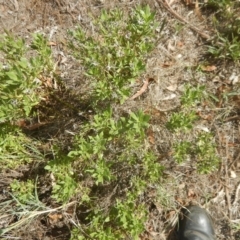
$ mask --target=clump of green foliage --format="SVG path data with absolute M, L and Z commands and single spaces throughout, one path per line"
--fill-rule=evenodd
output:
M 100 239 L 112 239 L 110 240 L 119 239 L 124 239 L 128 238 L 135 239 L 139 239 L 139 235 L 144 231 L 143 225 L 147 218 L 147 213 L 144 204 L 137 204 L 136 199 L 129 193 L 126 197 L 124 201 L 120 200 L 117 200 L 115 205 L 107 215 L 101 209 L 96 209 L 94 213 L 91 217 L 91 223 L 87 229 L 84 229 L 84 232 L 77 228 L 73 229 L 71 239 L 74 240 L 82 240 L 87 238 Z
M 211 133 L 203 132 L 199 132 L 194 136 L 194 140 L 189 141 L 188 139 L 190 135 L 193 135 L 193 124 L 198 120 L 198 116 L 196 110 L 197 104 L 200 104 L 203 99 L 208 97 L 204 86 L 198 86 L 194 87 L 190 85 L 187 85 L 181 99 L 182 106 L 180 111 L 172 114 L 166 126 L 175 133 L 177 138 L 181 135 L 181 140 L 173 143 L 173 156 L 177 163 L 181 163 L 189 159 L 195 160 L 197 169 L 199 173 L 208 173 L 213 171 L 217 169 L 220 160 L 217 155 L 214 142 L 214 138 Z
M 27 45 L 25 41 L 21 38 L 14 37 L 8 33 L 6 33 L 0 36 L 0 54 L 3 60 L 0 66 L 0 167 L 0 171 L 16 169 L 20 166 L 26 164 L 45 160 L 44 154 L 39 149 L 41 142 L 26 135 L 21 127 L 21 122 L 29 118 L 34 117 L 33 108 L 40 103 L 42 99 L 47 93 L 42 87 L 41 77 L 50 76 L 53 72 L 53 64 L 51 58 L 51 50 L 44 36 L 40 34 L 34 34 L 31 44 Z M 4 228 L 0 229 L 0 235 L 3 236 L 16 228 L 27 225 L 34 218 L 41 214 L 36 211 L 45 208 L 43 203 L 38 198 L 36 183 L 29 179 L 23 181 L 15 179 L 10 183 L 10 192 L 6 191 L 8 195 L 12 197 L 12 200 L 1 202 L 1 213 L 8 215 L 13 215 L 19 220 L 10 224 Z M 9 204 L 12 207 L 9 209 Z
M 0 51 L 4 59 L 3 64 L 0 64 L 0 164 L 1 168 L 16 168 L 23 163 L 29 162 L 33 159 L 42 159 L 43 157 L 36 147 L 37 143 L 28 138 L 15 123 L 20 119 L 25 119 L 31 115 L 32 108 L 40 102 L 43 94 L 40 90 L 41 82 L 39 79 L 41 75 L 50 74 L 53 68 L 53 65 L 51 61 L 51 49 L 47 45 L 47 41 L 42 35 L 38 34 L 34 35 L 31 46 L 27 46 L 24 40 L 19 38 L 15 38 L 7 33 L 1 36 L 0 47 Z
M 90 210 L 85 220 L 90 224 L 80 226 L 72 231 L 72 239 L 86 239 L 86 236 L 95 239 L 122 239 L 129 238 L 138 239 L 139 235 L 144 229 L 144 224 L 146 217 L 146 209 L 139 199 L 149 186 L 159 180 L 163 169 L 153 152 L 144 144 L 146 137 L 145 131 L 150 117 L 141 111 L 125 113 L 116 113 L 111 109 L 118 104 L 123 103 L 129 96 L 131 83 L 144 72 L 147 54 L 153 49 L 155 40 L 155 30 L 157 26 L 154 13 L 153 14 L 148 6 L 135 8 L 127 17 L 122 10 L 103 11 L 100 17 L 94 21 L 94 32 L 89 32 L 82 28 L 70 32 L 70 48 L 75 56 L 85 68 L 85 72 L 92 85 L 92 90 L 90 94 L 94 115 L 91 120 L 83 125 L 76 137 L 71 151 L 63 158 L 62 154 L 56 155 L 54 160 L 48 163 L 45 169 L 53 173 L 56 181 L 53 187 L 53 198 L 60 202 L 67 202 L 74 197 L 79 199 L 79 205 L 83 205 Z M 115 186 L 112 199 L 107 207 L 103 210 L 98 196 L 94 196 L 91 187 L 86 186 L 86 181 L 90 181 L 95 188 L 107 189 Z
M 239 35 L 240 31 L 239 6 L 239 1 L 234 1 L 224 0 L 220 1 L 212 0 L 207 2 L 207 6 L 212 7 L 217 11 L 213 16 L 213 23 L 217 31 L 217 36 L 213 39 L 212 43 L 209 47 L 208 52 L 216 58 L 221 59 L 230 59 L 235 61 L 240 59 L 240 39 Z
M 131 89 L 131 84 L 142 74 L 145 69 L 146 58 L 153 48 L 155 43 L 155 30 L 158 25 L 150 8 L 141 6 L 132 11 L 128 15 L 121 10 L 103 11 L 98 19 L 95 19 L 92 32 L 80 27 L 76 30 L 70 32 L 69 46 L 74 56 L 78 59 L 85 70 L 85 74 L 91 84 L 91 91 L 86 93 L 92 101 L 93 114 L 88 121 L 82 123 L 80 130 L 76 133 L 68 152 L 64 151 L 57 145 L 52 147 L 52 153 L 53 159 L 46 162 L 45 169 L 51 173 L 52 179 L 52 197 L 56 202 L 64 204 L 77 199 L 79 209 L 83 208 L 85 213 L 71 233 L 71 240 L 79 239 L 139 239 L 139 235 L 144 231 L 144 224 L 147 218 L 147 210 L 142 199 L 149 187 L 158 183 L 162 174 L 163 168 L 146 142 L 146 130 L 149 126 L 150 116 L 141 111 L 116 112 L 114 108 L 128 99 Z M 16 39 L 9 35 L 4 35 L 0 44 L 0 49 L 4 55 L 5 63 L 1 66 L 0 81 L 0 166 L 14 168 L 23 163 L 30 162 L 34 159 L 45 159 L 38 151 L 35 143 L 27 137 L 15 123 L 20 118 L 26 118 L 31 116 L 33 107 L 39 104 L 44 93 L 41 89 L 41 75 L 52 73 L 53 66 L 51 58 L 51 50 L 47 45 L 46 39 L 42 35 L 36 34 L 30 47 L 21 39 Z M 219 160 L 215 152 L 214 137 L 209 133 L 198 133 L 195 137 L 193 142 L 188 141 L 187 135 L 192 133 L 194 123 L 199 119 L 195 109 L 207 95 L 204 86 L 193 87 L 188 84 L 181 99 L 182 106 L 179 112 L 173 113 L 170 117 L 167 127 L 177 136 L 186 136 L 182 141 L 173 143 L 173 155 L 177 163 L 181 163 L 189 157 L 195 160 L 197 168 L 200 173 L 207 173 L 216 169 Z M 42 206 L 37 196 L 36 185 L 30 180 L 23 182 L 15 180 L 11 184 L 11 193 L 18 205 L 25 209 L 25 205 Z M 164 204 L 169 204 L 165 193 Z
M 10 185 L 12 192 L 16 198 L 17 198 L 20 203 L 24 204 L 28 204 L 35 199 L 34 193 L 34 189 L 35 187 L 33 181 L 29 180 L 29 179 L 25 182 L 21 182 L 15 179 Z
M 0 126 L 0 163 L 1 169 L 14 169 L 24 163 L 29 163 L 34 159 L 40 161 L 44 159 L 44 157 L 42 153 L 38 150 L 37 145 L 38 147 L 38 142 L 27 137 L 26 136 L 17 126 L 14 126 L 10 123 L 1 123 Z
M 54 180 L 52 184 L 52 196 L 58 203 L 66 203 L 74 199 L 79 199 L 79 206 L 83 206 L 88 209 L 88 213 L 83 222 L 89 222 L 84 226 L 84 232 L 79 225 L 72 232 L 72 239 L 85 239 L 87 235 L 95 239 L 116 239 L 131 238 L 138 239 L 139 235 L 144 229 L 144 223 L 147 216 L 145 206 L 141 201 L 141 197 L 150 185 L 159 180 L 163 169 L 148 146 L 145 146 L 145 133 L 150 117 L 141 111 L 125 113 L 115 113 L 111 107 L 122 103 L 129 97 L 131 83 L 144 72 L 147 54 L 153 49 L 155 41 L 155 30 L 157 26 L 154 13 L 153 14 L 148 6 L 135 8 L 128 16 L 118 9 L 110 12 L 103 11 L 99 19 L 95 20 L 95 31 L 93 35 L 81 28 L 71 32 L 70 47 L 74 55 L 78 58 L 85 69 L 86 75 L 92 84 L 92 90 L 90 94 L 94 116 L 90 121 L 83 124 L 81 130 L 76 135 L 70 153 L 63 152 L 57 145 L 52 148 L 53 159 L 46 164 L 45 169 L 51 172 Z M 47 45 L 46 39 L 42 35 L 36 34 L 31 45 L 27 46 L 24 40 L 12 38 L 8 33 L 2 37 L 0 48 L 4 56 L 5 62 L 1 67 L 0 80 L 1 84 L 0 91 L 0 123 L 2 127 L 0 133 L 1 160 L 7 160 L 7 167 L 16 168 L 20 164 L 32 161 L 34 154 L 36 158 L 43 158 L 31 140 L 23 133 L 16 123 L 20 119 L 24 119 L 31 116 L 33 107 L 39 104 L 44 93 L 41 89 L 41 75 L 52 73 L 51 49 Z M 28 204 L 38 206 L 39 202 L 36 191 L 36 187 L 31 180 L 24 182 L 14 180 L 11 185 L 11 194 L 21 208 Z M 113 198 L 106 208 L 102 208 L 100 196 L 94 193 L 93 188 L 109 189 L 113 191 Z M 88 186 L 86 182 L 92 182 Z M 10 228 L 3 231 L 8 232 Z M 115 186 L 113 190 L 111 186 Z
M 37 105 L 41 100 L 41 94 L 38 90 L 42 82 L 38 78 L 45 72 L 49 73 L 52 69 L 51 56 L 51 50 L 47 44 L 46 40 L 42 35 L 38 34 L 35 35 L 31 46 L 27 47 L 25 41 L 22 39 L 16 39 L 7 33 L 6 35 L 2 36 L 0 43 L 0 50 L 4 55 L 4 65 L 0 65 L 0 106 L 0 123 L 9 121 L 13 121 L 21 118 L 25 118 L 29 116 L 33 106 Z M 29 59 L 27 55 L 33 52 L 34 56 Z
M 217 10 L 221 10 L 226 9 L 226 7 L 230 6 L 233 1 L 229 0 L 207 0 L 205 4 L 209 7 L 215 8 Z
M 136 80 L 137 77 L 144 71 L 146 55 L 153 49 L 155 41 L 153 37 L 153 34 L 157 26 L 154 16 L 149 7 L 145 8 L 138 7 L 126 20 L 123 10 L 113 10 L 110 12 L 103 11 L 99 19 L 94 22 L 94 34 L 87 32 L 83 29 L 79 28 L 75 31 L 71 31 L 72 40 L 69 47 L 73 50 L 73 54 L 79 59 L 85 68 L 86 74 L 92 81 L 94 92 L 95 100 L 107 103 L 112 102 L 121 103 L 129 97 L 130 91 L 129 84 Z

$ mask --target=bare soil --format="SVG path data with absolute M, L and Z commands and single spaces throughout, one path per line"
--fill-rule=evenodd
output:
M 56 62 L 61 58 L 58 71 L 67 88 L 59 90 L 58 99 L 62 98 L 62 105 L 53 97 L 49 106 L 45 107 L 42 121 L 49 123 L 38 127 L 25 129 L 28 134 L 34 137 L 46 140 L 46 151 L 48 151 L 48 138 L 61 140 L 63 146 L 71 142 L 71 136 L 67 133 L 77 131 L 81 122 L 90 117 L 88 112 L 85 116 L 78 116 L 79 109 L 87 112 L 87 103 L 80 103 L 73 97 L 86 91 L 88 85 L 84 78 L 82 69 L 70 55 L 67 49 L 67 30 L 74 29 L 78 24 L 90 28 L 91 24 L 90 13 L 97 16 L 102 9 L 123 8 L 127 11 L 140 3 L 149 4 L 157 14 L 157 18 L 160 23 L 165 21 L 163 32 L 156 34 L 159 41 L 155 49 L 148 59 L 147 70 L 143 78 L 151 77 L 155 80 L 148 86 L 148 90 L 141 96 L 124 104 L 125 110 L 141 108 L 152 115 L 150 134 L 152 138 L 149 144 L 158 154 L 160 163 L 165 166 L 164 179 L 159 184 L 161 191 L 153 187 L 146 196 L 146 202 L 149 206 L 149 218 L 146 224 L 146 232 L 138 239 L 177 239 L 176 228 L 179 213 L 182 207 L 192 203 L 207 208 L 215 223 L 216 235 L 218 240 L 229 240 L 240 239 L 240 230 L 232 228 L 232 224 L 239 223 L 240 205 L 239 193 L 240 183 L 240 169 L 239 100 L 237 96 L 217 106 L 200 106 L 201 119 L 193 129 L 197 133 L 202 127 L 214 133 L 217 146 L 217 151 L 222 161 L 218 171 L 208 175 L 199 175 L 189 160 L 179 166 L 171 157 L 171 148 L 174 135 L 166 129 L 165 125 L 171 113 L 178 109 L 184 84 L 188 83 L 197 84 L 204 84 L 209 91 L 221 100 L 223 91 L 231 91 L 236 87 L 232 82 L 233 74 L 240 77 L 239 65 L 228 62 L 212 61 L 211 65 L 216 66 L 216 70 L 207 72 L 197 71 L 197 67 L 200 62 L 210 61 L 205 54 L 207 41 L 204 35 L 211 36 L 215 33 L 210 21 L 211 13 L 202 11 L 199 15 L 194 5 L 179 0 L 169 1 L 171 9 L 189 23 L 183 22 L 165 6 L 165 1 L 157 0 L 50 0 L 0 0 L 0 34 L 6 30 L 29 41 L 32 33 L 37 32 L 45 34 L 49 41 L 57 44 L 52 46 L 53 56 Z M 64 212 L 40 216 L 27 225 L 16 230 L 7 239 L 39 240 L 70 239 L 70 232 L 72 227 L 71 218 L 78 218 L 78 210 L 71 206 Z M 2 171 L 0 177 L 0 203 L 9 200 L 7 192 L 9 185 L 13 179 L 39 178 L 39 199 L 51 208 L 59 207 L 50 197 L 51 189 L 51 176 L 44 170 L 40 163 L 27 166 L 23 166 L 15 171 Z M 18 220 L 13 217 L 0 222 L 0 228 Z M 136 84 L 133 88 L 133 94 L 138 91 L 141 86 Z M 64 105 L 65 99 L 71 99 L 69 103 L 72 107 Z M 165 205 L 161 205 L 163 197 L 168 195 Z M 55 116 L 50 120 L 48 115 Z

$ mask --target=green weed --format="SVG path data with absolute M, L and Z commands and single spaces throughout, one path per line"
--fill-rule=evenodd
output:
M 198 120 L 198 116 L 195 109 L 196 109 L 197 104 L 201 104 L 201 101 L 209 98 L 210 94 L 207 93 L 204 86 L 200 86 L 194 87 L 187 85 L 181 99 L 182 106 L 180 111 L 171 115 L 169 120 L 167 123 L 167 127 L 175 133 L 177 137 L 181 135 L 182 137 L 181 141 L 173 143 L 173 157 L 177 163 L 181 163 L 189 159 L 196 160 L 197 171 L 200 173 L 208 173 L 217 169 L 218 165 L 220 161 L 216 153 L 214 139 L 210 133 L 200 133 L 195 136 L 191 141 L 184 139 L 190 135 L 193 128 L 193 124 Z
M 211 45 L 209 45 L 208 52 L 216 58 L 221 59 L 228 59 L 236 61 L 240 59 L 240 46 L 239 42 L 240 38 L 239 39 L 240 27 L 240 21 L 238 13 L 239 13 L 239 5 L 238 1 L 219 1 L 211 0 L 213 1 L 208 1 L 208 5 L 215 7 L 218 11 L 213 18 L 213 23 L 217 31 L 217 36 L 213 40 Z
M 95 35 L 91 36 L 83 29 L 79 28 L 75 31 L 70 32 L 72 39 L 70 42 L 70 47 L 73 51 L 73 53 L 82 63 L 86 70 L 86 74 L 91 80 L 95 97 L 97 102 L 100 101 L 105 103 L 113 102 L 118 103 L 118 102 L 122 103 L 129 97 L 130 91 L 129 85 L 145 70 L 145 62 L 147 54 L 153 49 L 155 40 L 154 36 L 155 30 L 158 25 L 155 20 L 155 15 L 151 12 L 149 6 L 143 8 L 139 7 L 131 13 L 129 17 L 124 22 L 124 13 L 120 10 L 113 10 L 110 12 L 103 11 L 99 19 L 94 21 Z M 95 36 L 97 32 L 98 37 Z
M 31 163 L 33 160 L 38 161 L 44 161 L 44 155 L 38 149 L 38 142 L 27 137 L 22 132 L 18 127 L 13 125 L 9 123 L 1 123 L 0 126 L 0 163 L 1 169 L 15 169 L 22 164 Z
M 53 69 L 51 59 L 51 51 L 42 35 L 36 34 L 33 38 L 32 45 L 28 47 L 23 39 L 15 38 L 9 34 L 5 34 L 1 36 L 0 47 L 0 52 L 4 59 L 3 64 L 0 65 L 0 166 L 1 170 L 8 169 L 17 169 L 20 165 L 29 163 L 33 161 L 44 161 L 44 155 L 38 150 L 39 142 L 26 136 L 17 124 L 18 120 L 27 118 L 31 116 L 32 108 L 38 104 L 45 92 L 41 90 L 41 82 L 40 77 L 45 74 L 50 74 Z M 11 192 L 9 195 L 13 197 L 11 210 L 6 210 L 8 214 L 17 216 L 18 220 L 0 231 L 1 235 L 25 224 L 29 224 L 29 220 L 35 217 L 37 213 L 32 213 L 33 209 L 37 211 L 44 206 L 38 199 L 36 186 L 29 178 L 26 182 L 15 180 L 10 184 Z M 8 203 L 3 202 L 1 209 L 8 208 Z
M 206 97 L 205 88 L 206 87 L 202 86 L 198 85 L 199 86 L 194 87 L 190 85 L 186 85 L 183 93 L 181 97 L 181 101 L 182 107 L 181 111 L 172 114 L 167 124 L 168 129 L 175 131 L 178 130 L 183 130 L 188 131 L 192 129 L 193 128 L 193 124 L 198 118 L 196 112 L 197 111 L 193 108 L 198 104 Z
M 174 159 L 175 159 L 177 163 L 181 163 L 185 161 L 186 161 L 186 158 L 187 160 L 192 151 L 192 143 L 187 141 L 183 141 L 179 143 L 175 143 L 173 146 L 174 154 Z
M 34 37 L 31 47 L 26 47 L 25 41 L 22 39 L 16 39 L 10 35 L 5 35 L 1 37 L 0 50 L 4 55 L 5 64 L 0 66 L 0 123 L 8 121 L 13 121 L 21 118 L 25 118 L 29 116 L 33 106 L 36 106 L 41 100 L 42 93 L 40 91 L 41 82 L 39 79 L 40 75 L 45 72 L 49 74 L 53 67 L 51 61 L 51 50 L 47 45 L 46 41 L 42 35 L 36 34 Z M 34 56 L 28 59 L 28 54 L 34 50 Z
M 61 150 L 56 147 L 52 150 L 55 154 L 55 159 L 51 161 L 45 166 L 45 170 L 51 171 L 54 176 L 53 188 L 51 197 L 57 200 L 57 201 L 66 203 L 67 202 L 72 198 L 76 196 L 78 192 L 77 190 L 78 188 L 78 183 L 77 183 L 75 178 L 74 177 L 74 170 L 72 166 L 71 159 L 61 152 Z
M 69 156 L 74 158 L 79 156 L 79 160 L 84 163 L 85 168 L 84 173 L 90 173 L 95 180 L 96 185 L 105 183 L 115 179 L 115 175 L 113 174 L 115 167 L 119 164 L 127 165 L 131 168 L 134 164 L 142 169 L 142 174 L 146 176 L 151 176 L 151 179 L 158 178 L 162 168 L 157 163 L 155 166 L 155 157 L 149 152 L 143 149 L 141 150 L 144 138 L 145 138 L 145 130 L 148 125 L 149 117 L 141 112 L 135 113 L 131 113 L 128 118 L 122 117 L 118 120 L 114 120 L 112 110 L 108 110 L 101 114 L 95 115 L 94 120 L 92 123 L 85 127 L 85 134 L 84 132 L 76 138 L 76 144 L 73 151 L 69 152 Z M 117 154 L 112 158 L 115 151 Z M 89 136 L 90 131 L 92 136 Z
M 233 35 L 231 40 L 225 37 L 222 37 L 220 36 L 219 35 L 217 44 L 212 46 L 209 46 L 208 52 L 212 54 L 213 56 L 218 58 L 221 59 L 231 59 L 235 61 L 239 59 L 240 59 L 240 49 L 239 38 Z M 239 32 L 240 30 L 240 23 L 239 25 Z
M 181 97 L 181 104 L 185 106 L 183 107 L 191 107 L 195 106 L 203 100 L 206 93 L 205 92 L 205 86 L 201 85 L 196 85 L 198 86 L 194 87 L 190 85 L 186 85 L 185 88 L 185 89 Z
M 32 108 L 38 104 L 45 92 L 41 90 L 41 83 L 40 76 L 46 74 L 51 74 L 53 67 L 51 60 L 51 50 L 47 45 L 46 39 L 42 35 L 38 34 L 34 35 L 31 47 L 27 46 L 24 40 L 19 38 L 15 38 L 9 34 L 1 35 L 0 50 L 4 58 L 4 65 L 0 65 L 0 151 L 0 164 L 1 168 L 16 168 L 21 164 L 31 162 L 33 159 L 38 160 L 43 160 L 43 155 L 39 152 L 37 147 L 38 143 L 26 137 L 16 123 L 20 119 L 25 119 L 31 115 Z
M 139 239 L 139 235 L 144 231 L 144 224 L 147 217 L 147 213 L 144 205 L 140 204 L 136 202 L 136 198 L 132 194 L 128 194 L 124 200 L 117 199 L 114 205 L 107 214 L 103 211 L 99 209 L 95 209 L 93 214 L 88 218 L 92 220 L 91 221 L 88 228 L 86 229 L 77 228 L 73 229 L 71 239 L 73 240 L 77 239 L 78 240 L 90 238 L 93 239 L 105 240 L 112 239 L 124 239 L 128 238 L 135 239 Z
M 187 161 L 185 160 L 190 159 L 195 162 L 196 167 L 198 172 L 202 174 L 206 174 L 214 171 L 217 170 L 220 160 L 216 152 L 216 148 L 212 134 L 208 133 L 200 133 L 190 142 L 191 141 L 182 140 L 184 141 L 174 143 L 173 148 L 173 158 L 175 159 L 177 163 L 181 163 Z
M 231 5 L 233 1 L 229 0 L 208 0 L 206 3 L 207 6 L 210 7 L 215 8 L 217 10 L 221 10 L 225 9 L 224 10 L 229 6 Z
M 183 130 L 187 131 L 192 129 L 193 128 L 193 124 L 198 118 L 195 111 L 190 111 L 192 112 L 185 112 L 173 113 L 170 118 L 170 119 L 167 124 L 168 129 L 173 130 Z
M 91 97 L 95 113 L 91 120 L 82 126 L 80 131 L 75 137 L 72 148 L 67 157 L 63 158 L 62 154 L 56 156 L 55 160 L 49 162 L 45 168 L 53 173 L 56 182 L 53 188 L 53 197 L 59 202 L 68 202 L 72 197 L 83 196 L 79 203 L 89 205 L 89 214 L 85 220 L 89 222 L 89 226 L 82 227 L 78 226 L 72 231 L 72 239 L 84 239 L 88 238 L 97 239 L 122 239 L 129 238 L 138 239 L 139 235 L 144 229 L 144 222 L 146 218 L 146 211 L 144 206 L 138 202 L 140 197 L 146 190 L 149 185 L 159 180 L 162 173 L 163 167 L 158 163 L 155 155 L 144 144 L 146 137 L 146 131 L 150 117 L 141 111 L 115 115 L 112 107 L 125 101 L 129 96 L 131 83 L 144 71 L 146 56 L 153 48 L 155 43 L 154 32 L 157 25 L 153 14 L 148 7 L 139 7 L 130 14 L 127 18 L 122 11 L 116 10 L 109 12 L 103 11 L 99 18 L 94 21 L 95 34 L 91 36 L 88 32 L 81 28 L 70 32 L 71 40 L 69 45 L 74 54 L 85 68 L 85 72 L 92 85 Z M 104 188 L 113 184 L 124 182 L 131 193 L 125 193 L 114 201 L 103 211 L 99 204 L 98 196 L 90 195 L 91 189 L 83 186 L 85 181 L 91 182 L 94 187 Z M 119 190 L 123 191 L 121 186 Z
M 19 182 L 18 180 L 14 180 L 10 185 L 12 191 L 14 195 L 18 200 L 19 201 L 24 204 L 28 203 L 34 199 L 35 198 L 34 193 L 34 188 L 35 186 L 33 182 L 34 181 L 28 180 L 25 182 Z
M 196 146 L 195 150 L 197 158 L 197 166 L 198 172 L 206 174 L 211 172 L 217 170 L 220 160 L 216 152 L 216 148 L 212 134 L 208 133 L 203 133 L 199 134 L 197 139 Z
M 147 210 L 141 200 L 148 187 L 159 182 L 162 175 L 163 169 L 155 155 L 146 143 L 146 130 L 149 126 L 150 117 L 142 111 L 115 112 L 114 107 L 122 103 L 128 98 L 131 91 L 131 84 L 144 72 L 146 59 L 148 55 L 154 47 L 155 42 L 155 31 L 158 25 L 155 19 L 155 14 L 147 7 L 136 7 L 128 16 L 121 10 L 103 11 L 98 19 L 94 20 L 92 33 L 81 27 L 74 31 L 70 31 L 69 47 L 74 55 L 84 67 L 86 76 L 92 88 L 86 95 L 91 99 L 93 112 L 88 122 L 83 122 L 71 143 L 68 152 L 61 150 L 57 144 L 52 149 L 53 159 L 46 162 L 45 169 L 51 173 L 52 197 L 57 202 L 67 204 L 73 199 L 78 201 L 77 207 L 84 207 L 86 215 L 76 223 L 72 233 L 71 239 L 98 239 L 102 240 L 117 239 L 139 239 L 139 235 L 144 231 L 144 224 L 147 218 Z M 37 149 L 37 143 L 27 137 L 15 123 L 19 119 L 31 116 L 33 107 L 38 105 L 45 93 L 41 88 L 41 75 L 53 75 L 53 64 L 51 58 L 51 50 L 43 36 L 36 34 L 31 45 L 27 46 L 24 40 L 13 38 L 10 34 L 5 34 L 0 43 L 0 50 L 4 55 L 4 65 L 0 66 L 0 165 L 7 168 L 15 168 L 21 164 L 30 162 L 34 160 L 45 160 L 43 155 Z M 177 163 L 181 163 L 189 157 L 195 160 L 197 168 L 200 173 L 206 173 L 216 170 L 219 160 L 215 151 L 214 139 L 211 134 L 200 133 L 190 142 L 183 138 L 181 142 L 173 143 L 173 156 Z M 36 183 L 30 180 L 23 182 L 15 180 L 10 185 L 12 198 L 17 207 L 16 215 L 21 220 L 0 233 L 5 233 L 37 216 L 55 211 L 47 209 L 38 199 Z M 207 95 L 204 86 L 195 87 L 188 85 L 185 90 L 181 99 L 182 106 L 179 112 L 173 113 L 170 117 L 167 126 L 176 136 L 182 133 L 187 136 L 192 133 L 193 125 L 198 119 L 195 108 Z M 211 54 L 228 56 L 234 59 L 238 59 L 238 45 L 234 35 L 227 50 L 212 47 Z M 159 187 L 158 197 L 162 199 L 162 205 L 169 206 L 167 194 Z M 105 197 L 106 192 L 112 194 L 109 198 Z M 182 26 L 178 25 L 176 29 L 180 31 Z M 232 29 L 239 30 L 236 24 Z M 107 200 L 104 207 L 102 201 Z

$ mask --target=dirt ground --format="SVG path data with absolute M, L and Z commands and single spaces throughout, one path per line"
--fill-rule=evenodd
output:
M 158 44 L 153 52 L 149 57 L 145 75 L 154 79 L 147 92 L 133 101 L 126 102 L 123 107 L 128 108 L 154 109 L 152 113 L 151 128 L 154 135 L 154 148 L 159 155 L 159 161 L 165 166 L 164 179 L 147 194 L 146 198 L 149 205 L 149 219 L 146 225 L 146 231 L 140 239 L 169 240 L 177 239 L 175 228 L 181 207 L 193 203 L 206 208 L 214 220 L 217 240 L 229 240 L 240 239 L 240 230 L 234 229 L 232 225 L 240 222 L 240 201 L 239 197 L 240 181 L 240 166 L 239 103 L 239 99 L 229 102 L 228 105 L 209 107 L 200 110 L 206 115 L 212 114 L 211 119 L 204 118 L 193 128 L 196 132 L 201 128 L 206 128 L 214 132 L 217 145 L 217 150 L 222 162 L 217 172 L 207 175 L 199 175 L 189 161 L 180 165 L 175 163 L 170 156 L 172 138 L 176 137 L 169 132 L 164 125 L 172 112 L 180 106 L 180 97 L 185 83 L 205 84 L 207 88 L 217 95 L 219 90 L 223 86 L 235 87 L 229 81 L 235 76 L 240 76 L 240 68 L 235 64 L 223 62 L 212 62 L 216 67 L 215 71 L 205 73 L 195 70 L 199 63 L 205 61 L 206 37 L 214 35 L 214 30 L 210 23 L 211 13 L 202 11 L 200 16 L 196 13 L 194 5 L 179 0 L 171 1 L 170 10 L 164 1 L 158 0 L 29 0 L 0 0 L 0 34 L 5 30 L 22 37 L 28 41 L 32 33 L 38 32 L 45 34 L 48 40 L 57 44 L 52 47 L 55 62 L 60 56 L 62 60 L 58 70 L 63 81 L 74 94 L 81 94 L 87 86 L 86 82 L 82 80 L 82 71 L 68 52 L 66 46 L 67 42 L 66 37 L 68 29 L 73 29 L 79 24 L 88 28 L 92 27 L 90 13 L 97 16 L 102 9 L 123 8 L 128 10 L 140 3 L 148 3 L 155 12 L 159 23 L 165 21 L 165 26 L 162 33 L 157 36 L 159 39 Z M 72 224 L 69 216 L 77 210 L 69 207 L 64 217 L 56 218 L 43 215 L 15 233 L 15 239 L 38 240 L 70 239 L 70 231 Z M 48 182 L 50 177 L 44 170 L 40 171 L 41 166 L 26 166 L 16 171 L 2 171 L 0 177 L 0 203 L 8 200 L 8 196 L 4 192 L 12 180 L 26 177 L 31 174 L 39 176 L 41 184 L 40 191 L 41 199 L 51 207 L 58 207 L 49 198 L 50 187 Z M 76 129 L 80 121 L 79 116 L 71 113 L 67 122 L 62 123 L 60 114 L 57 122 L 43 128 L 39 131 L 31 132 L 34 136 L 38 137 L 47 132 L 50 136 L 58 134 L 59 138 L 64 138 L 66 130 Z M 162 198 L 167 195 L 165 207 L 152 199 L 157 194 Z M 138 85 L 133 89 L 133 93 L 138 90 Z M 186 22 L 180 21 L 179 16 L 186 20 Z M 10 223 L 17 220 L 11 218 Z

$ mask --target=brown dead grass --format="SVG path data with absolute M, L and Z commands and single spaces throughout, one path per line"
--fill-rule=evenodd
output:
M 51 104 L 44 103 L 41 109 L 43 121 L 49 121 L 49 125 L 45 125 L 35 129 L 25 130 L 34 137 L 45 138 L 48 145 L 47 139 L 62 141 L 64 147 L 71 139 L 70 133 L 76 131 L 81 123 L 90 117 L 86 112 L 87 104 L 83 106 L 78 105 L 78 99 L 73 99 L 86 91 L 88 85 L 78 64 L 70 57 L 66 47 L 66 29 L 73 29 L 78 23 L 89 28 L 91 21 L 89 13 L 97 16 L 102 8 L 109 9 L 119 7 L 128 10 L 140 3 L 148 3 L 156 11 L 159 22 L 166 21 L 166 25 L 162 33 L 157 36 L 159 40 L 158 44 L 148 60 L 146 73 L 133 88 L 133 94 L 139 90 L 145 79 L 150 78 L 155 79 L 143 94 L 134 100 L 128 101 L 121 107 L 124 111 L 140 108 L 152 115 L 151 126 L 149 133 L 149 143 L 159 156 L 159 160 L 165 167 L 164 180 L 150 189 L 145 199 L 149 207 L 149 218 L 146 224 L 146 231 L 140 239 L 177 239 L 175 228 L 180 207 L 193 203 L 205 207 L 211 214 L 215 222 L 217 239 L 222 240 L 228 239 L 233 240 L 238 238 L 240 233 L 231 228 L 231 224 L 239 221 L 239 208 L 240 204 L 238 187 L 240 179 L 239 166 L 239 147 L 240 143 L 238 99 L 231 98 L 228 103 L 223 100 L 217 106 L 207 105 L 200 110 L 205 116 L 212 115 L 209 119 L 203 117 L 195 128 L 196 132 L 199 125 L 204 126 L 214 132 L 218 153 L 222 160 L 222 164 L 217 172 L 207 175 L 199 175 L 189 161 L 179 165 L 174 162 L 171 156 L 172 133 L 168 131 L 164 125 L 172 112 L 180 106 L 180 98 L 182 91 L 182 87 L 185 83 L 204 84 L 219 100 L 228 86 L 230 91 L 237 87 L 228 82 L 233 72 L 239 75 L 237 65 L 225 63 L 213 62 L 212 64 L 217 66 L 217 70 L 209 73 L 204 73 L 196 70 L 196 66 L 203 60 L 204 46 L 204 40 L 194 31 L 185 24 L 179 22 L 173 14 L 156 1 L 144 0 L 123 1 L 101 0 L 84 0 L 80 1 L 68 0 L 21 0 L 8 1 L 0 0 L 0 31 L 7 30 L 26 39 L 35 31 L 44 33 L 49 40 L 56 43 L 52 48 L 55 60 L 64 59 L 60 63 L 58 71 L 68 90 L 59 90 L 62 101 L 71 97 L 72 110 L 63 105 L 58 106 L 59 102 L 51 99 Z M 28 225 L 14 230 L 6 239 L 13 237 L 25 240 L 41 239 L 45 240 L 56 239 L 69 239 L 72 222 L 77 221 L 77 209 L 70 208 L 63 211 L 58 211 L 62 218 L 42 215 L 35 219 Z M 35 164 L 31 166 L 26 166 L 15 171 L 2 171 L 0 177 L 0 189 L 6 190 L 13 179 L 21 179 L 32 174 L 40 176 L 40 183 L 39 187 L 40 199 L 51 208 L 58 206 L 50 198 L 51 184 L 51 177 L 42 168 L 41 164 Z M 209 16 L 203 14 L 201 18 L 194 12 L 194 8 L 190 8 L 180 1 L 172 1 L 171 8 L 186 20 L 199 29 L 211 33 L 211 28 L 209 24 Z M 9 217 L 0 224 L 0 228 L 12 223 L 18 219 Z M 6 194 L 1 194 L 0 202 L 7 201 L 10 197 Z M 84 114 L 79 119 L 79 111 Z M 105 196 L 105 200 L 112 199 Z M 57 107 L 59 111 L 53 111 Z

